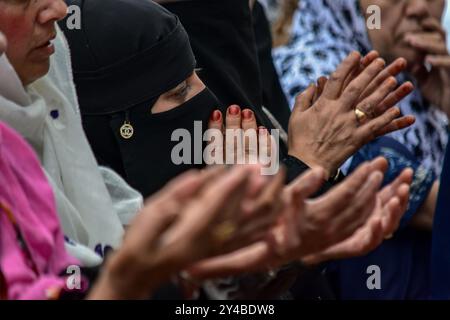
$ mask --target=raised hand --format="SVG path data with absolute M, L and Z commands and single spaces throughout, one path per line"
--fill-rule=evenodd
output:
M 273 162 L 278 160 L 277 147 L 275 139 L 265 127 L 260 126 L 258 127 L 256 118 L 253 112 L 249 109 L 242 110 L 238 105 L 233 105 L 228 108 L 226 115 L 223 115 L 219 110 L 215 110 L 212 114 L 210 118 L 207 134 L 208 144 L 206 151 L 206 163 L 211 165 L 218 164 L 260 164 L 266 167 L 270 167 Z
M 402 68 L 400 60 L 386 69 L 384 61 L 380 59 L 373 53 L 361 60 L 359 53 L 353 52 L 341 64 L 328 80 L 321 79 L 319 89 L 312 85 L 297 97 L 295 106 L 290 120 L 289 133 L 289 154 L 298 158 L 312 167 L 319 166 L 326 169 L 326 179 L 334 172 L 352 155 L 361 147 L 381 135 L 407 127 L 414 122 L 414 117 L 408 116 L 399 118 L 401 110 L 392 106 L 412 91 L 412 85 L 408 83 L 396 89 L 397 83 L 390 75 Z M 358 116 L 357 110 L 363 112 L 364 116 Z M 381 86 L 373 85 L 382 82 Z M 369 113 L 368 108 L 374 109 Z M 366 67 L 361 67 L 366 62 Z

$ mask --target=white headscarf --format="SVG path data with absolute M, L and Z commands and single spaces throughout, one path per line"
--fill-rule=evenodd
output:
M 51 58 L 50 72 L 24 89 L 16 74 L 7 61 L 6 57 L 2 57 L 0 68 L 0 119 L 21 133 L 34 148 L 40 159 L 55 193 L 58 211 L 67 241 L 68 250 L 86 265 L 94 265 L 100 262 L 106 248 L 110 247 L 115 248 L 120 245 L 124 232 L 123 228 L 142 206 L 142 196 L 129 186 L 119 176 L 109 169 L 99 167 L 83 131 L 76 93 L 73 81 L 69 50 L 62 32 L 57 28 L 57 36 L 54 43 L 56 52 Z

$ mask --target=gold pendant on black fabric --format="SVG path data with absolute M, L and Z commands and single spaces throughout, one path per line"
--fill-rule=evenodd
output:
M 120 134 L 122 137 L 123 138 L 128 140 L 129 139 L 133 137 L 134 133 L 134 129 L 129 120 L 129 115 L 127 111 L 126 116 L 126 118 L 123 125 L 121 126 L 120 130 Z
M 120 133 L 123 139 L 128 139 L 132 138 L 132 137 L 134 133 L 134 129 L 132 125 L 131 125 L 129 121 L 125 121 L 123 125 L 122 125 L 120 129 Z

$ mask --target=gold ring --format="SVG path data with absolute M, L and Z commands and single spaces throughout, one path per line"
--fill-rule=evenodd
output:
M 368 118 L 366 113 L 357 108 L 354 110 L 356 118 L 359 124 L 360 123 L 361 123 Z
M 225 221 L 218 226 L 214 229 L 213 234 L 215 238 L 219 243 L 223 243 L 227 241 L 232 237 L 236 230 L 236 225 L 233 223 L 229 221 Z
M 385 238 L 385 240 L 388 240 L 393 238 L 393 234 L 389 234 L 391 235 L 387 235 Z

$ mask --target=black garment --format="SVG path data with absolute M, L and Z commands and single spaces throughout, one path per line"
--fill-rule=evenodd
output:
M 196 64 L 186 32 L 177 17 L 154 2 L 147 0 L 66 0 L 69 5 L 77 4 L 82 10 L 82 29 L 69 30 L 64 20 L 61 25 L 69 43 L 74 73 L 74 79 L 77 89 L 84 128 L 95 155 L 100 164 L 110 167 L 124 177 L 127 182 L 146 197 L 157 191 L 174 177 L 189 169 L 203 166 L 203 161 L 194 157 L 201 146 L 197 146 L 194 142 L 201 143 L 203 133 L 207 128 L 209 117 L 213 110 L 220 107 L 220 103 L 211 91 L 206 89 L 182 105 L 166 112 L 152 114 L 150 110 L 160 95 L 172 89 L 192 75 Z M 181 164 L 174 164 L 171 153 L 178 141 L 171 141 L 172 133 L 177 129 L 181 129 L 192 138 L 192 146 L 189 150 L 191 157 Z
M 237 104 L 244 108 L 249 107 L 256 111 L 258 119 L 262 125 L 270 126 L 265 116 L 261 114 L 261 106 L 265 106 L 273 114 L 283 127 L 287 131 L 290 110 L 283 92 L 271 56 L 272 42 L 269 24 L 261 5 L 256 2 L 252 13 L 246 0 L 194 0 L 168 3 L 163 5 L 170 11 L 178 15 L 189 35 L 192 47 L 197 59 L 197 67 L 201 69 L 200 77 L 225 105 Z

